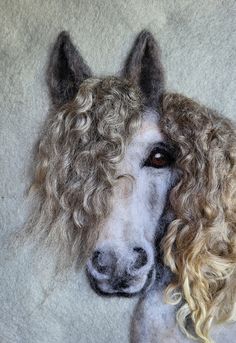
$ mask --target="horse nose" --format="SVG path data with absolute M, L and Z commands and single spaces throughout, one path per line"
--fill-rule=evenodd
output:
M 134 269 L 139 269 L 145 266 L 148 262 L 148 256 L 145 250 L 141 247 L 137 247 L 133 248 L 134 253 L 135 251 L 136 258 L 134 263 L 133 266 Z

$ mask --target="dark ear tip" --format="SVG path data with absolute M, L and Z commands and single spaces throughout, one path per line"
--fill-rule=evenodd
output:
M 137 39 L 139 41 L 155 41 L 155 39 L 152 33 L 149 31 L 145 29 L 143 30 L 138 34 Z
M 58 36 L 56 41 L 56 45 L 66 44 L 64 43 L 69 42 L 71 41 L 69 33 L 66 31 L 61 31 Z

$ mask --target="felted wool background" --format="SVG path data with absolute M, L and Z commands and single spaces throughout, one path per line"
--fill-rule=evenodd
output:
M 25 203 L 26 191 L 30 182 L 30 170 L 33 146 L 37 139 L 38 133 L 47 113 L 49 102 L 45 78 L 45 73 L 49 50 L 61 30 L 69 30 L 74 43 L 79 48 L 83 56 L 96 75 L 106 75 L 118 72 L 137 34 L 144 28 L 149 29 L 158 41 L 162 50 L 162 59 L 166 72 L 168 90 L 178 91 L 190 96 L 236 120 L 235 108 L 236 100 L 235 84 L 236 76 L 236 0 L 175 0 L 102 0 L 98 1 L 88 0 L 23 0 L 13 1 L 0 0 L 0 133 L 0 205 L 1 244 L 0 261 L 0 342 L 7 343 L 49 343 L 128 342 L 130 318 L 137 299 L 109 298 L 100 298 L 89 287 L 83 271 L 79 273 L 69 273 L 67 278 L 53 283 L 51 279 L 52 262 L 49 254 L 32 251 L 30 245 L 15 251 L 2 244 L 9 239 L 9 234 L 23 223 L 26 216 Z M 233 343 L 236 333 L 236 329 L 231 327 Z

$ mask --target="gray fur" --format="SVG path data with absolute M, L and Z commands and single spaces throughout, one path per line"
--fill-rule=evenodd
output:
M 69 35 L 66 31 L 62 31 L 59 35 L 50 55 L 50 60 L 47 73 L 47 81 L 53 105 L 59 106 L 64 104 L 73 99 L 77 93 L 80 85 L 83 81 L 91 76 L 91 72 L 89 68 L 83 59 L 79 52 L 74 46 L 71 40 Z
M 135 41 L 130 53 L 126 61 L 123 73 L 126 77 L 130 79 L 138 85 L 143 93 L 146 105 L 156 110 L 160 110 L 160 97 L 164 90 L 164 77 L 162 65 L 160 59 L 160 49 L 157 43 L 152 34 L 148 31 L 145 30 L 140 33 Z
M 135 309 L 133 318 L 132 319 L 130 335 L 130 343 L 186 343 L 190 341 L 180 332 L 175 321 L 175 313 L 176 309 L 173 305 L 165 304 L 163 301 L 163 287 L 169 283 L 169 277 L 168 272 L 165 280 L 165 273 L 162 278 L 163 282 L 162 287 L 155 285 L 145 296 L 141 297 Z

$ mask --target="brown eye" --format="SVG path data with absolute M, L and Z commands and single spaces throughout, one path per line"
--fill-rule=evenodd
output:
M 154 167 L 158 168 L 163 167 L 167 165 L 168 165 L 168 161 L 165 156 L 161 153 L 158 153 L 157 151 L 157 153 L 152 156 L 151 155 L 150 162 L 153 167 Z
M 162 168 L 169 167 L 170 165 L 173 161 L 173 159 L 170 154 L 162 149 L 157 148 L 153 150 L 144 164 L 145 167 Z

